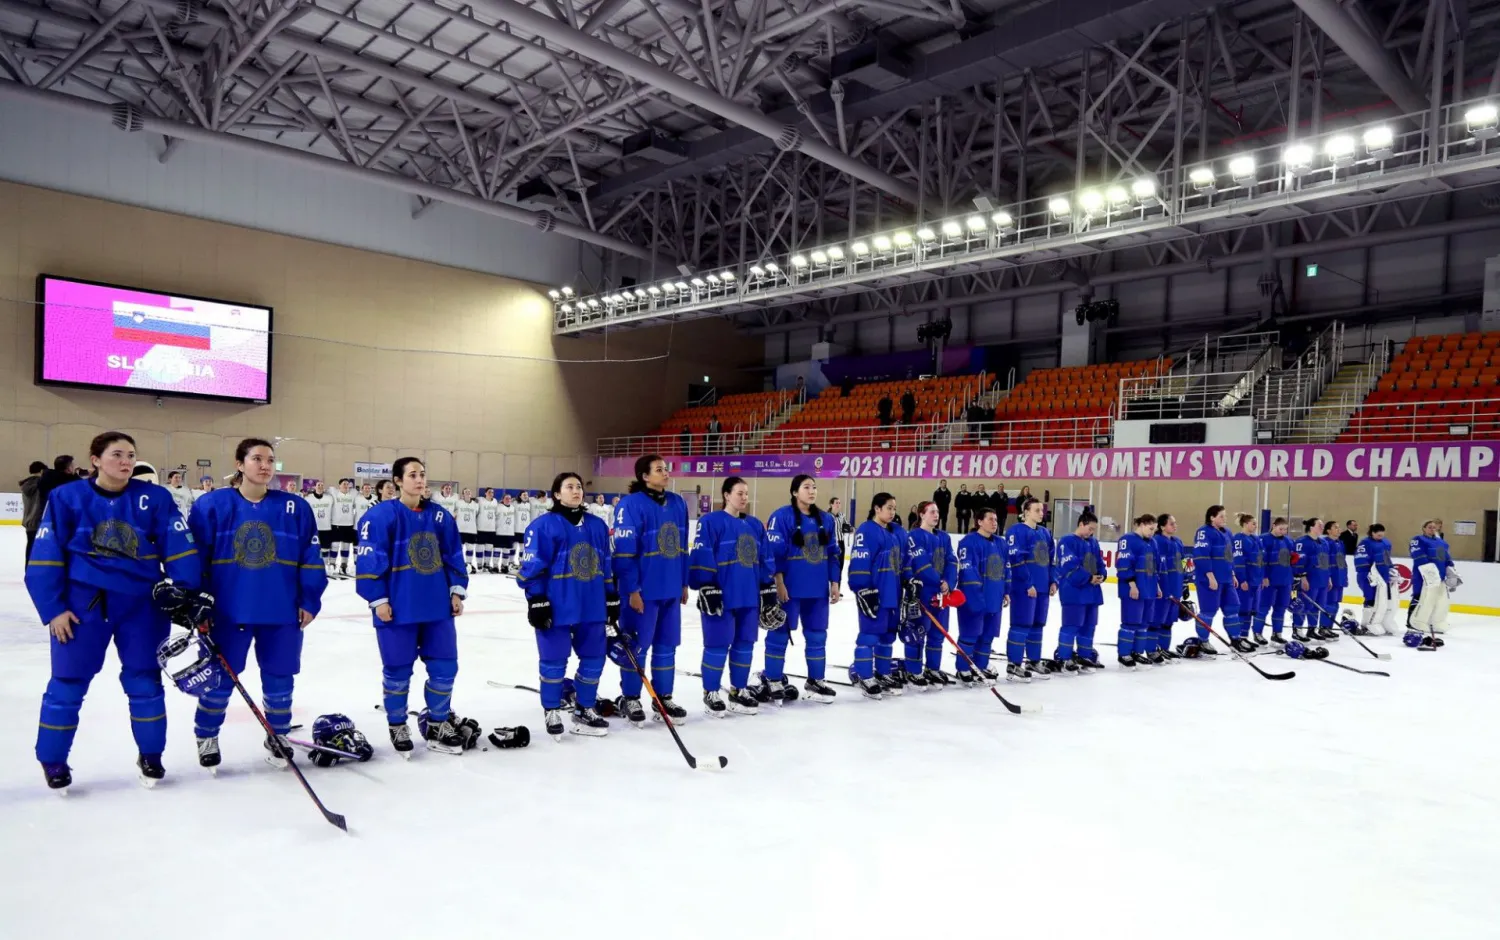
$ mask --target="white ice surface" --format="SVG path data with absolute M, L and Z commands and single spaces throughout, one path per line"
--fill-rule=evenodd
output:
M 831 707 L 802 702 L 758 716 L 715 720 L 701 716 L 698 680 L 677 676 L 677 697 L 693 714 L 681 733 L 699 758 L 729 757 L 724 774 L 690 773 L 661 725 L 638 730 L 616 721 L 606 739 L 546 739 L 534 696 L 486 687 L 486 679 L 535 683 L 535 648 L 513 580 L 478 575 L 461 628 L 456 707 L 485 726 L 527 724 L 535 737 L 530 749 L 395 758 L 382 727 L 380 665 L 368 618 L 349 581 L 334 583 L 308 636 L 295 720 L 347 711 L 377 746 L 372 763 L 306 771 L 327 805 L 349 818 L 350 836 L 324 823 L 290 774 L 263 763 L 259 726 L 236 699 L 222 737 L 225 764 L 216 780 L 195 766 L 189 698 L 169 688 L 168 779 L 151 792 L 137 786 L 127 712 L 113 656 L 90 690 L 72 758 L 76 784 L 65 799 L 46 790 L 32 752 L 39 698 L 47 680 L 48 644 L 21 585 L 22 532 L 13 526 L 0 535 L 0 803 L 0 937 L 437 938 L 643 937 L 648 938 L 1143 937 L 1459 940 L 1500 937 L 1500 773 L 1491 728 L 1500 655 L 1500 623 L 1457 615 L 1445 651 L 1418 654 L 1389 637 L 1369 641 L 1394 659 L 1380 664 L 1345 639 L 1331 646 L 1337 661 L 1393 674 L 1380 679 L 1304 662 L 1291 682 L 1268 682 L 1231 659 L 1000 687 L 1006 697 L 1046 707 L 1042 715 L 1009 716 L 988 693 L 956 689 L 871 703 L 844 689 Z M 849 662 L 855 609 L 849 600 L 834 609 L 829 666 Z M 687 608 L 679 667 L 696 669 L 701 648 L 696 609 Z M 603 689 L 616 692 L 616 670 L 607 666 Z M 788 667 L 803 672 L 799 645 Z

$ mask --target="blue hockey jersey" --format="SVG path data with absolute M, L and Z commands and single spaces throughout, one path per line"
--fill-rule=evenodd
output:
M 1369 582 L 1368 577 L 1372 567 L 1376 570 L 1378 579 L 1389 583 L 1392 566 L 1391 545 L 1388 540 L 1371 538 L 1367 536 L 1358 543 L 1355 559 L 1355 566 L 1359 580 L 1358 585 L 1362 590 Z
M 900 606 L 904 584 L 910 575 L 905 559 L 906 533 L 899 524 L 893 523 L 887 528 L 869 519 L 856 532 L 850 556 L 848 583 L 851 590 L 857 591 L 872 587 L 879 591 L 881 608 L 896 608 Z
M 1439 578 L 1444 578 L 1453 561 L 1448 543 L 1440 537 L 1419 534 L 1410 540 L 1410 549 L 1412 576 L 1412 590 L 1414 596 L 1421 592 L 1424 581 L 1419 568 L 1424 564 L 1432 564 L 1436 566 Z
M 548 511 L 541 514 L 526 528 L 523 555 L 517 582 L 528 598 L 545 595 L 553 606 L 553 622 L 558 625 L 571 626 L 604 622 L 606 595 L 615 580 L 608 527 L 598 518 L 586 512 L 576 526 L 560 513 Z
M 1293 582 L 1293 557 L 1297 547 L 1289 536 L 1278 536 L 1268 533 L 1261 536 L 1263 564 L 1266 577 L 1273 587 L 1290 586 Z
M 1164 597 L 1180 598 L 1186 581 L 1186 568 L 1187 554 L 1185 545 L 1178 537 L 1157 532 L 1152 539 L 1152 545 L 1157 555 L 1158 581 Z
M 1259 589 L 1265 576 L 1265 570 L 1262 543 L 1257 535 L 1241 532 L 1234 534 L 1231 538 L 1233 557 L 1234 578 L 1237 584 L 1247 584 L 1250 590 Z
M 613 536 L 613 564 L 619 592 L 623 597 L 638 592 L 645 601 L 680 600 L 683 589 L 687 586 L 690 549 L 687 505 L 677 493 L 665 492 L 655 497 L 647 490 L 626 495 L 618 505 Z
M 932 532 L 919 528 L 910 531 L 907 536 L 906 555 L 910 576 L 921 582 L 920 597 L 924 605 L 928 605 L 939 592 L 940 585 L 945 582 L 950 590 L 958 585 L 958 575 L 957 562 L 950 538 L 946 532 L 938 531 Z
M 1231 541 L 1227 533 L 1215 526 L 1205 524 L 1198 529 L 1195 538 L 1193 553 L 1195 564 L 1195 577 L 1206 580 L 1207 575 L 1211 572 L 1220 588 L 1226 585 L 1233 579 L 1233 551 Z
M 215 598 L 215 622 L 234 625 L 298 623 L 298 609 L 317 615 L 328 583 L 312 508 L 299 496 L 281 491 L 269 491 L 258 504 L 247 499 L 236 489 L 226 488 L 209 492 L 194 502 L 187 521 L 198 545 L 202 569 L 202 583 Z
M 792 505 L 785 505 L 772 512 L 767 527 L 767 537 L 774 556 L 775 571 L 781 575 L 789 597 L 795 599 L 828 598 L 830 585 L 839 584 L 842 579 L 842 546 L 834 517 L 824 511 L 816 518 L 808 514 L 801 514 L 800 526 L 797 520 L 798 513 Z M 804 546 L 799 548 L 792 537 L 800 527 Z M 823 545 L 819 532 L 827 535 L 827 544 Z
M 1304 534 L 1296 540 L 1294 569 L 1297 579 L 1308 579 L 1311 591 L 1327 590 L 1331 585 L 1326 548 L 1321 537 Z
M 1035 587 L 1039 596 L 1048 592 L 1056 576 L 1053 567 L 1054 545 L 1051 533 L 1046 528 L 1038 526 L 1034 528 L 1023 523 L 1016 523 L 1007 530 L 1009 583 L 1011 595 L 1025 594 L 1028 588 Z
M 147 593 L 164 575 L 185 586 L 198 587 L 201 575 L 197 549 L 191 533 L 166 488 L 133 478 L 119 494 L 109 493 L 88 480 L 69 483 L 50 491 L 25 573 L 25 584 L 42 622 L 49 622 L 68 608 L 68 587 L 71 582 L 120 593 Z
M 1347 554 L 1342 541 L 1338 538 L 1325 536 L 1323 540 L 1325 552 L 1328 558 L 1329 573 L 1333 588 L 1340 589 L 1347 587 L 1348 581 Z
M 468 582 L 461 542 L 453 515 L 435 502 L 424 500 L 417 510 L 410 509 L 397 499 L 374 505 L 361 519 L 356 557 L 356 590 L 373 609 L 383 603 L 391 604 L 394 624 L 415 624 L 439 621 L 452 616 L 450 595 L 465 596 Z
M 965 592 L 966 600 L 963 609 L 973 613 L 999 613 L 1003 610 L 1008 581 L 1008 543 L 1003 536 L 988 537 L 972 531 L 961 540 L 958 548 L 959 560 L 959 587 Z
M 1122 537 L 1118 544 L 1116 559 L 1117 594 L 1121 598 L 1131 598 L 1131 583 L 1136 585 L 1139 600 L 1156 600 L 1160 591 L 1157 566 L 1157 554 L 1154 546 L 1137 533 L 1131 532 Z
M 722 590 L 725 610 L 747 609 L 759 606 L 759 589 L 774 577 L 774 561 L 762 523 L 753 516 L 737 516 L 725 510 L 717 510 L 700 519 L 696 530 L 689 571 L 690 586 L 696 589 L 715 584 Z
M 1105 575 L 1105 567 L 1101 548 L 1098 539 L 1093 537 L 1086 538 L 1071 534 L 1060 539 L 1058 547 L 1059 561 L 1058 567 L 1059 601 L 1065 605 L 1101 605 L 1103 601 L 1102 584 L 1092 584 L 1092 578 Z

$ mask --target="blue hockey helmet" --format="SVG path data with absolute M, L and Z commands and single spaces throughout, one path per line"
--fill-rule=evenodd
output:
M 326 746 L 331 746 L 335 737 L 355 730 L 355 725 L 349 717 L 340 713 L 331 713 L 316 717 L 312 727 L 312 738 L 315 743 Z
M 1300 659 L 1304 657 L 1307 651 L 1303 643 L 1297 640 L 1293 640 L 1286 643 L 1282 650 L 1287 657 L 1294 659 Z
M 187 694 L 197 697 L 220 687 L 225 678 L 223 671 L 197 631 L 175 631 L 157 647 L 157 663 L 179 690 Z
M 1403 637 L 1403 644 L 1408 647 L 1415 648 L 1419 648 L 1422 644 L 1424 637 L 1422 633 L 1415 631 L 1407 631 Z
M 340 713 L 330 713 L 318 717 L 314 722 L 312 728 L 313 743 L 323 748 L 330 748 L 344 753 L 335 754 L 328 751 L 314 750 L 309 758 L 319 767 L 330 767 L 348 755 L 362 762 L 370 760 L 374 755 L 373 747 L 348 716 Z

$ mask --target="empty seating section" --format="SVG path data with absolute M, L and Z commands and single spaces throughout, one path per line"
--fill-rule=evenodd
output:
M 837 385 L 826 388 L 777 429 L 765 435 L 752 451 L 761 453 L 831 451 L 917 450 L 925 447 L 933 434 L 962 412 L 963 408 L 993 382 L 992 376 L 960 375 L 925 379 L 870 383 L 854 386 L 847 398 Z M 909 390 L 917 404 L 913 423 L 901 424 L 901 398 Z M 890 398 L 894 423 L 883 427 L 878 414 L 881 398 Z
M 1338 438 L 1339 443 L 1482 439 L 1500 438 L 1500 332 L 1415 337 L 1393 359 L 1389 368 Z
M 692 452 L 702 452 L 705 440 L 700 436 L 707 433 L 711 418 L 717 418 L 721 435 L 754 432 L 793 401 L 796 393 L 790 389 L 764 392 L 740 393 L 723 396 L 711 405 L 693 406 L 679 409 L 645 440 L 647 448 L 660 452 L 681 452 L 681 435 L 685 432 L 693 436 Z
M 1140 379 L 1164 374 L 1171 369 L 1171 360 L 1165 359 L 1033 370 L 996 408 L 995 424 L 974 429 L 954 446 L 958 449 L 1004 449 L 1093 448 L 1099 438 L 1111 435 L 1113 413 L 1123 379 Z M 1144 386 L 1137 382 L 1135 392 L 1144 391 Z

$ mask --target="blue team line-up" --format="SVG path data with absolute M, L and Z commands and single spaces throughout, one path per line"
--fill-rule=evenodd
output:
M 766 704 L 835 703 L 839 681 L 827 678 L 830 607 L 852 596 L 858 623 L 846 684 L 874 701 L 947 686 L 992 687 L 1001 675 L 991 667 L 1008 609 L 1004 679 L 1020 683 L 1105 669 L 1095 642 L 1108 574 L 1091 510 L 1061 539 L 1045 527 L 1042 501 L 1023 498 L 1016 523 L 1002 533 L 994 509 L 980 508 L 956 547 L 941 527 L 941 506 L 923 502 L 910 532 L 900 525 L 894 496 L 878 492 L 844 553 L 842 517 L 817 505 L 818 480 L 804 473 L 792 479 L 787 501 L 763 522 L 748 513 L 749 487 L 736 476 L 723 481 L 718 507 L 690 527 L 687 504 L 671 490 L 670 465 L 657 454 L 637 459 L 630 491 L 606 518 L 586 504 L 582 477 L 561 472 L 523 527 L 517 580 L 537 644 L 538 693 L 546 732 L 554 738 L 608 735 L 612 716 L 640 725 L 683 722 L 690 712 L 674 695 L 680 670 L 700 678 L 702 708 L 710 717 L 757 716 Z M 252 648 L 259 672 L 265 760 L 283 769 L 298 759 L 300 746 L 319 767 L 372 759 L 374 747 L 345 714 L 318 715 L 309 741 L 292 741 L 292 708 L 306 639 L 320 612 L 331 566 L 347 563 L 327 550 L 317 509 L 301 496 L 271 489 L 276 454 L 270 441 L 248 437 L 236 448 L 233 484 L 184 506 L 136 460 L 134 439 L 114 430 L 90 442 L 91 477 L 55 488 L 46 504 L 26 568 L 25 585 L 51 643 L 51 671 L 42 697 L 35 752 L 48 786 L 64 792 L 73 783 L 69 760 L 84 698 L 114 644 L 143 786 L 162 780 L 168 737 L 163 675 L 198 702 L 192 729 L 199 764 L 212 770 L 222 763 L 218 731 Z M 1262 534 L 1250 513 L 1230 533 L 1225 506 L 1209 506 L 1189 548 L 1171 515 L 1140 515 L 1119 543 L 1113 568 L 1120 607 L 1116 664 L 1128 673 L 1218 653 L 1211 639 L 1216 618 L 1238 656 L 1276 650 L 1295 657 L 1343 633 L 1395 635 L 1397 573 L 1384 526 L 1371 525 L 1353 559 L 1363 618 L 1339 615 L 1347 568 L 1337 525 L 1311 516 L 1294 540 L 1280 517 Z M 458 755 L 481 744 L 480 725 L 451 707 L 461 652 L 457 622 L 463 616 L 479 526 L 509 527 L 497 502 L 492 523 L 456 511 L 449 492 L 432 498 L 422 460 L 403 456 L 341 543 L 352 543 L 356 594 L 368 604 L 390 746 L 408 758 L 416 748 L 408 717 L 417 716 L 417 736 L 431 752 Z M 1453 591 L 1462 583 L 1437 519 L 1410 539 L 1414 589 L 1402 642 L 1428 651 L 1442 646 Z M 679 669 L 683 608 L 696 595 L 704 647 L 697 671 Z M 527 728 L 501 728 L 486 737 L 498 749 L 525 747 Z M 1045 656 L 1042 631 L 1054 601 L 1062 613 L 1058 645 Z M 806 672 L 799 689 L 785 663 L 799 629 Z M 619 695 L 601 696 L 607 662 L 617 668 Z M 421 710 L 408 711 L 419 660 Z M 954 673 L 943 670 L 944 643 L 956 645 Z M 1176 624 L 1193 623 L 1193 635 L 1173 646 Z M 758 643 L 765 665 L 751 672 Z

